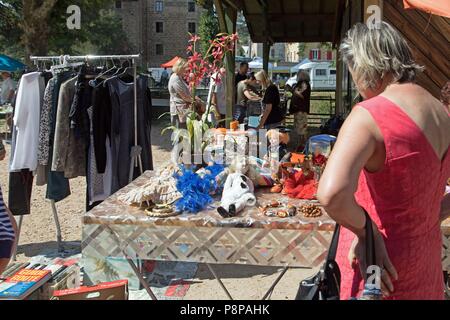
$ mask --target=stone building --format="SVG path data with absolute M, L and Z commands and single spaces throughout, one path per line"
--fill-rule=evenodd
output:
M 269 59 L 272 61 L 285 61 L 285 44 L 283 43 L 275 43 L 271 48 L 269 54 Z M 262 43 L 252 43 L 251 56 L 252 58 L 257 57 L 263 57 L 263 47 Z
M 188 33 L 198 33 L 199 21 L 201 15 L 204 9 L 197 5 L 194 0 L 122 0 L 115 3 L 116 11 L 121 19 L 123 28 L 135 50 L 142 54 L 142 64 L 148 67 L 157 67 L 176 56 L 186 56 L 186 49 L 189 37 Z
M 306 58 L 312 61 L 331 61 L 336 59 L 336 51 L 331 49 L 331 47 L 322 46 L 321 43 L 304 43 L 302 52 L 299 52 L 299 43 L 285 43 L 285 56 L 287 62 L 298 62 Z

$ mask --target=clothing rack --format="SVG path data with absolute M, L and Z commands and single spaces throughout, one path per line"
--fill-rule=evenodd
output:
M 80 61 L 88 62 L 94 60 L 106 60 L 110 59 L 123 60 L 131 60 L 132 62 L 134 81 L 134 123 L 135 127 L 134 144 L 130 154 L 132 158 L 130 165 L 129 182 L 132 182 L 134 174 L 134 168 L 139 167 L 140 173 L 143 173 L 142 157 L 141 156 L 142 148 L 138 144 L 138 133 L 137 129 L 138 125 L 137 112 L 138 112 L 137 105 L 137 71 L 136 60 L 140 58 L 140 54 L 134 54 L 132 55 L 95 55 L 73 56 L 68 55 L 52 56 L 30 56 L 30 60 L 37 66 L 39 61 L 51 62 L 58 61 L 62 66 L 66 65 L 70 67 L 70 63 Z M 55 201 L 50 199 L 50 202 L 57 232 L 57 244 L 59 252 L 63 251 L 62 244 L 61 228 Z M 18 226 L 17 243 L 19 243 L 20 234 L 23 220 L 23 216 L 20 216 Z M 16 251 L 13 255 L 13 260 L 16 261 Z

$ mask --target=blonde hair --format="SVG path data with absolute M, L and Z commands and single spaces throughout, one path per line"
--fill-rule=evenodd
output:
M 310 82 L 310 76 L 308 72 L 304 70 L 300 70 L 297 75 L 297 82 L 304 81 Z
M 177 74 L 183 70 L 187 63 L 187 60 L 183 58 L 179 58 L 175 63 L 172 68 L 172 71 Z
M 262 83 L 263 87 L 266 88 L 271 84 L 271 82 L 265 70 L 261 70 L 255 74 L 255 78 Z
M 346 37 L 341 44 L 339 50 L 343 60 L 352 70 L 361 89 L 376 89 L 380 82 L 389 75 L 392 76 L 392 82 L 409 82 L 414 81 L 417 74 L 424 69 L 414 61 L 410 48 L 408 44 L 401 34 L 387 22 L 381 22 L 379 27 L 369 28 L 366 24 L 359 23 L 353 26 L 347 33 Z

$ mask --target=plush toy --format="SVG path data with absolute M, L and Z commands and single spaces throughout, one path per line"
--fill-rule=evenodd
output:
M 254 206 L 256 203 L 256 198 L 254 194 L 254 186 L 251 180 L 247 177 L 239 173 L 232 173 L 234 174 L 229 174 L 225 183 L 221 201 L 221 206 L 217 210 L 221 216 L 226 217 L 234 216 L 243 210 L 247 206 Z

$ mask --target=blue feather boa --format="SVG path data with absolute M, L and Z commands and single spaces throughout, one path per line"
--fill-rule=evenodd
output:
M 181 168 L 182 173 L 174 176 L 177 180 L 176 187 L 183 197 L 176 202 L 175 205 L 177 211 L 193 213 L 197 213 L 203 210 L 214 201 L 211 195 L 219 188 L 215 179 L 218 174 L 219 174 L 224 170 L 224 166 L 219 164 L 215 164 L 205 168 L 208 172 L 203 178 L 201 177 L 191 169 L 186 169 L 183 165 Z

